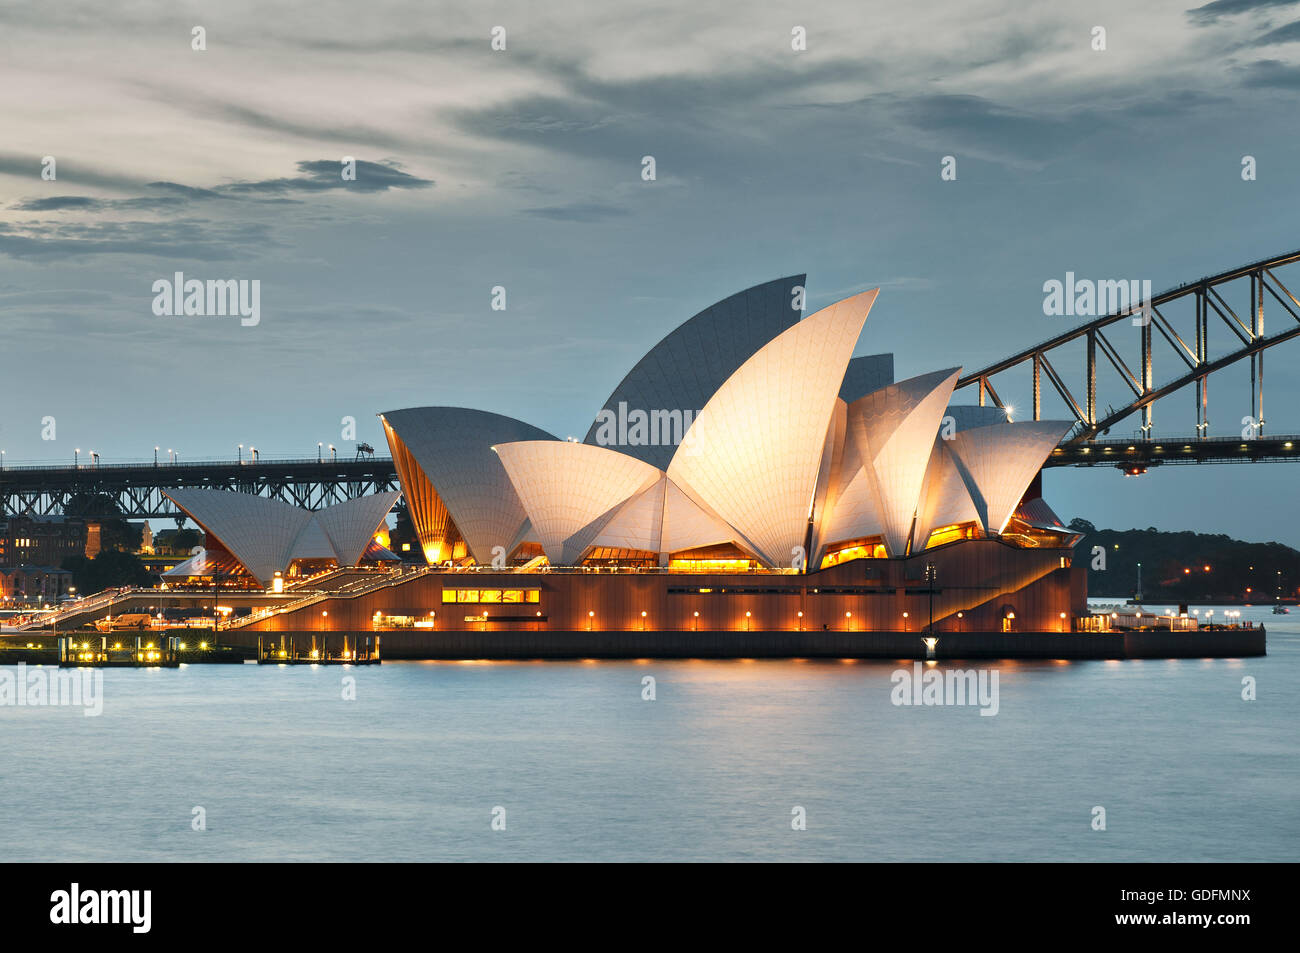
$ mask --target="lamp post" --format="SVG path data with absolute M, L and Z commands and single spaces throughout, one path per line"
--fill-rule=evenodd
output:
M 322 451 L 323 443 L 319 441 L 317 445 L 318 447 L 318 463 L 322 463 Z
M 79 469 L 79 448 L 74 448 L 74 469 Z
M 238 444 L 237 455 L 238 462 L 242 465 L 242 457 L 243 443 Z
M 937 578 L 937 568 L 933 562 L 927 562 L 925 569 L 925 575 L 929 598 L 929 623 L 928 632 L 932 637 L 934 630 L 934 601 L 935 585 Z
M 329 448 L 331 452 L 331 461 L 336 463 L 336 447 L 332 444 L 328 444 Z
M 158 467 L 158 457 L 159 447 L 155 445 L 154 450 L 153 463 L 154 467 Z

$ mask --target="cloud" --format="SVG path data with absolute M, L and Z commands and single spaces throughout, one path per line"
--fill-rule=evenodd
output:
M 402 172 L 395 164 L 378 163 L 355 159 L 356 180 L 345 180 L 342 175 L 343 166 L 340 160 L 318 160 L 300 161 L 297 165 L 300 176 L 229 184 L 218 187 L 215 191 L 229 195 L 272 194 L 277 195 L 294 192 L 317 192 L 329 190 L 346 190 L 366 192 L 383 192 L 392 189 L 422 189 L 435 187 L 434 180 L 422 178 Z
M 599 202 L 576 202 L 565 205 L 524 209 L 524 213 L 551 220 L 586 223 L 604 221 L 629 214 L 626 209 Z
M 1256 61 L 1246 66 L 1237 68 L 1243 86 L 1255 88 L 1300 89 L 1300 66 L 1289 65 L 1274 59 Z
M 1257 10 L 1270 9 L 1292 5 L 1297 0 L 1214 0 L 1210 3 L 1187 11 L 1189 17 L 1203 24 L 1209 23 L 1224 17 Z
M 197 219 L 163 222 L 139 221 L 124 222 L 0 224 L 0 255 L 23 259 L 80 259 L 88 255 L 121 254 L 150 256 L 167 260 L 180 259 L 219 261 L 251 257 L 277 244 L 267 225 L 255 223 L 226 223 Z
M 1284 43 L 1300 40 L 1300 21 L 1296 21 L 1271 31 L 1255 40 L 1252 45 L 1260 46 Z

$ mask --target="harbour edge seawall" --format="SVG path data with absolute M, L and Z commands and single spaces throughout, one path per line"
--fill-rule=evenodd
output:
M 1140 659 L 1253 657 L 1266 655 L 1266 630 L 1259 628 L 1187 632 L 1137 631 L 1119 633 L 987 632 L 939 632 L 933 655 L 928 655 L 924 632 L 792 631 L 745 632 L 729 631 L 400 631 L 357 632 L 359 636 L 378 635 L 382 638 L 381 658 L 393 660 L 484 660 L 692 658 L 1033 659 Z M 321 633 L 303 630 L 261 634 L 269 644 L 283 636 L 303 645 Z M 258 632 L 224 634 L 222 643 L 256 648 Z

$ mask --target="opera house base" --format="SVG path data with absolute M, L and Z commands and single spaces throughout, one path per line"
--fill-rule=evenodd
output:
M 767 571 L 749 573 L 437 570 L 395 579 L 390 585 L 327 594 L 223 632 L 221 642 L 284 649 L 283 638 L 316 648 L 325 640 L 357 650 L 378 635 L 384 659 L 882 658 L 887 659 L 997 658 L 1090 659 L 1233 657 L 1264 654 L 1263 629 L 1086 631 L 1096 620 L 1087 610 L 1086 567 L 1074 563 L 1068 550 L 1019 548 L 997 538 L 960 541 L 902 559 L 856 559 L 806 574 Z
M 925 632 L 776 631 L 772 632 L 715 631 L 683 632 L 520 631 L 384 632 L 383 655 L 388 660 L 724 659 L 737 658 L 878 659 L 910 660 L 941 659 L 1112 659 L 1233 658 L 1265 655 L 1265 630 L 1261 629 L 1187 632 L 1070 633 L 1036 632 L 949 632 L 937 634 L 933 655 L 928 655 Z

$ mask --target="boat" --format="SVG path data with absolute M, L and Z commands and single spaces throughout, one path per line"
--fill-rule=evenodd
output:
M 1286 607 L 1279 604 L 1274 606 L 1272 612 L 1276 615 L 1289 614 L 1289 608 Z

